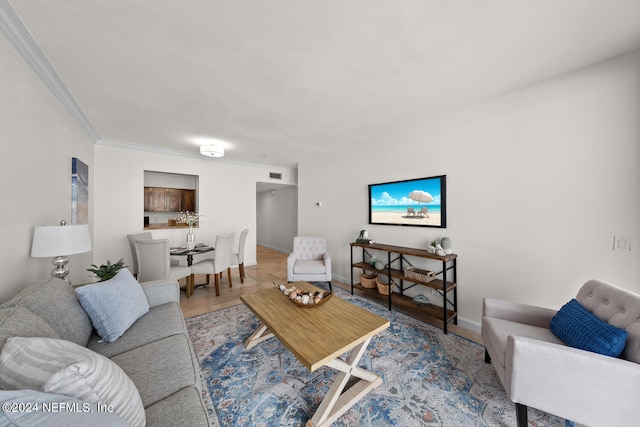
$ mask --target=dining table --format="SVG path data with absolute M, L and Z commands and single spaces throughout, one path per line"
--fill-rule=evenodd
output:
M 170 256 L 186 256 L 187 260 L 187 264 L 189 267 L 193 265 L 193 256 L 215 251 L 214 247 L 203 243 L 195 245 L 194 249 L 189 250 L 188 248 L 184 247 L 170 247 Z M 207 283 L 195 284 L 193 275 L 188 279 L 188 284 L 186 290 L 188 298 L 193 293 L 196 287 L 205 286 L 207 285 Z
M 170 248 L 170 256 L 187 256 L 187 265 L 190 266 L 193 264 L 193 256 L 205 253 L 214 251 L 216 249 L 210 245 L 202 244 L 197 244 L 194 249 L 190 250 L 185 247 L 174 247 Z

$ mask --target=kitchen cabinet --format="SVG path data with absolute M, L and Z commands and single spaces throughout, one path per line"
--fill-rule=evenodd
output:
M 195 190 L 155 187 L 144 187 L 144 212 L 166 212 L 195 211 Z

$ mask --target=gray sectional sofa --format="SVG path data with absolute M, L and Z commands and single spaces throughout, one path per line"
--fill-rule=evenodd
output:
M 0 351 L 11 337 L 39 337 L 70 341 L 108 358 L 123 370 L 138 390 L 143 407 L 147 426 L 209 426 L 209 421 L 202 398 L 202 387 L 200 368 L 179 305 L 179 289 L 177 281 L 155 281 L 141 284 L 150 309 L 131 325 L 122 336 L 112 342 L 104 342 L 96 332 L 89 317 L 77 297 L 76 290 L 63 280 L 53 278 L 45 282 L 33 284 L 24 289 L 13 298 L 0 306 Z M 69 412 L 65 414 L 65 425 L 86 425 L 88 419 L 93 425 L 101 425 L 96 413 L 85 419 L 86 414 Z M 41 425 L 47 415 L 40 411 L 29 414 L 34 425 Z M 15 391 L 0 391 L 0 400 L 16 402 Z M 6 411 L 0 411 L 0 424 L 15 422 Z M 104 425 L 113 425 L 113 420 L 106 421 Z M 26 423 L 17 425 L 32 425 L 28 417 Z

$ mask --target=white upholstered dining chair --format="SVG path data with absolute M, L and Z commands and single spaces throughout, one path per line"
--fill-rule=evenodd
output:
M 145 239 L 149 240 L 152 239 L 152 232 L 141 232 L 143 233 L 129 234 L 128 233 L 127 237 L 130 247 L 132 258 L 132 262 L 131 266 L 133 275 L 136 279 L 138 275 L 138 260 L 135 248 L 135 239 Z
M 240 234 L 238 252 L 231 254 L 231 264 L 233 265 L 237 264 L 238 266 L 241 283 L 244 283 L 245 272 L 244 271 L 244 257 L 245 245 L 246 237 L 249 232 L 249 229 L 244 229 Z
M 287 280 L 290 282 L 299 281 L 322 282 L 328 282 L 330 289 L 332 289 L 331 278 L 331 259 L 327 249 L 326 239 L 322 237 L 308 236 L 295 236 L 293 243 L 293 250 L 289 255 L 287 259 Z
M 138 262 L 138 281 L 142 282 L 166 279 L 178 280 L 182 278 L 187 278 L 185 288 L 187 297 L 190 297 L 193 292 L 193 284 L 191 280 L 191 267 L 183 266 L 171 265 L 169 239 L 134 239 L 134 246 Z
M 219 285 L 219 274 L 226 270 L 228 277 L 229 287 L 232 287 L 231 268 L 232 248 L 233 240 L 235 233 L 231 233 L 218 235 L 215 242 L 215 247 L 213 259 L 206 259 L 193 264 L 191 267 L 191 282 L 193 283 L 195 274 L 207 274 L 206 282 L 208 286 L 210 282 L 210 275 L 214 275 L 216 295 L 220 296 Z

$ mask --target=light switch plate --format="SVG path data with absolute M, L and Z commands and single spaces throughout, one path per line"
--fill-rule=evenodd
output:
M 615 251 L 620 251 L 624 252 L 631 251 L 631 244 L 630 237 L 626 236 L 614 236 L 614 240 L 613 249 Z

